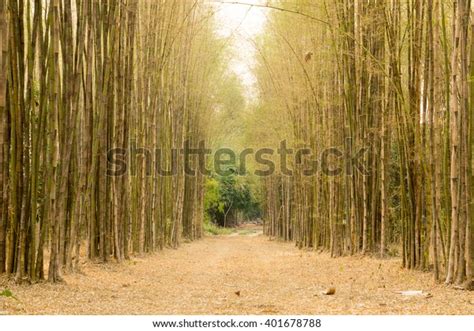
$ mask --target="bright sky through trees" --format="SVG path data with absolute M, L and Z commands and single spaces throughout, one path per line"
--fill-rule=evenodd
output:
M 216 11 L 217 31 L 218 35 L 225 38 L 229 38 L 233 54 L 229 63 L 229 70 L 233 71 L 242 81 L 247 93 L 247 98 L 254 98 L 256 89 L 254 85 L 256 80 L 252 69 L 256 61 L 256 49 L 252 43 L 263 31 L 267 13 L 265 9 L 242 4 L 228 3 L 216 3 Z M 264 4 L 263 0 L 250 0 L 246 1 L 242 1 L 242 3 L 255 4 Z

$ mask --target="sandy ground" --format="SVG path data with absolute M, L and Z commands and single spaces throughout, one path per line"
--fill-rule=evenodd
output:
M 366 257 L 348 257 L 333 259 L 326 254 L 299 250 L 290 243 L 271 241 L 257 232 L 246 230 L 232 235 L 211 237 L 189 244 L 184 244 L 179 250 L 168 250 L 120 264 L 84 264 L 80 273 L 65 276 L 66 284 L 54 285 L 45 283 L 28 286 L 19 286 L 0 278 L 0 290 L 9 287 L 18 300 L 0 297 L 0 314 L 234 314 L 474 314 L 474 293 L 452 289 L 434 283 L 430 274 L 400 269 L 400 260 L 379 260 Z M 397 292 L 405 290 L 421 290 L 431 293 L 429 297 L 406 297 Z M 336 287 L 336 294 L 329 296 L 320 293 L 331 286 Z

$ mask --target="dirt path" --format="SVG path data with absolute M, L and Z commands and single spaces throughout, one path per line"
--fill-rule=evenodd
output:
M 401 270 L 399 260 L 382 261 L 363 257 L 352 257 L 332 259 L 327 255 L 298 250 L 290 243 L 275 242 L 253 231 L 246 231 L 228 236 L 209 237 L 200 241 L 183 245 L 179 250 L 170 250 L 120 264 L 97 265 L 87 264 L 83 266 L 83 273 L 66 276 L 67 284 L 58 285 L 40 284 L 29 286 L 15 286 L 0 278 L 0 290 L 8 285 L 18 300 L 0 297 L 0 314 L 264 314 L 474 314 L 474 296 L 472 292 L 459 291 L 434 284 L 430 274 Z M 399 294 L 399 290 L 423 290 L 432 294 L 431 298 L 417 297 L 405 297 Z M 321 291 L 330 286 L 336 287 L 336 294 L 331 296 L 322 295 Z

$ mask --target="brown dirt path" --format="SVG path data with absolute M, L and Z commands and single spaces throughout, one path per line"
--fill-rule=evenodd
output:
M 400 269 L 400 260 L 378 260 L 365 257 L 348 257 L 332 259 L 327 254 L 298 250 L 292 244 L 273 241 L 253 231 L 246 231 L 228 236 L 208 237 L 200 241 L 183 245 L 179 250 L 169 250 L 120 264 L 99 265 L 90 263 L 82 266 L 84 272 L 66 276 L 66 284 L 54 285 L 42 283 L 30 286 L 16 286 L 0 278 L 0 290 L 8 286 L 19 300 L 0 297 L 0 314 L 234 314 L 474 314 L 474 292 L 458 291 L 433 282 L 430 274 Z M 431 298 L 417 297 L 405 297 L 396 292 L 403 290 L 423 290 L 432 294 Z M 322 296 L 321 291 L 331 286 L 337 287 L 336 295 Z

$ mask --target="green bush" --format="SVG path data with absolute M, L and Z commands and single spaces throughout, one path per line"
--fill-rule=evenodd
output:
M 249 184 L 241 177 L 237 177 L 235 169 L 225 176 L 221 176 L 215 175 L 207 179 L 205 186 L 205 195 L 204 200 L 205 218 L 209 224 L 213 223 L 222 227 L 229 225 L 229 219 L 234 217 L 239 213 L 244 219 L 253 219 L 261 216 L 261 212 L 260 205 L 253 195 Z

